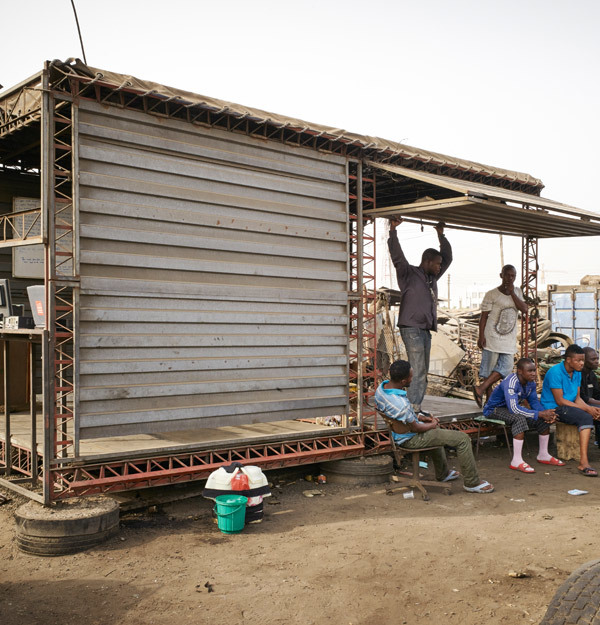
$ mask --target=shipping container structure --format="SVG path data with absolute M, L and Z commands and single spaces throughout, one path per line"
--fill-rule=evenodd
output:
M 33 308 L 45 314 L 43 328 L 2 330 L 4 411 L 0 433 L 0 466 L 10 478 L 0 482 L 45 503 L 77 495 L 124 490 L 204 478 L 217 467 L 234 460 L 271 468 L 380 452 L 389 449 L 388 433 L 377 420 L 371 400 L 375 385 L 375 218 L 401 214 L 407 220 L 431 225 L 443 219 L 449 227 L 476 232 L 493 232 L 522 237 L 524 289 L 533 306 L 537 287 L 537 238 L 600 234 L 599 216 L 540 197 L 542 181 L 530 176 L 293 119 L 85 66 L 77 60 L 47 62 L 41 72 L 0 95 L 0 278 L 9 278 L 14 298 L 31 314 L 25 288 L 43 284 L 45 301 L 31 299 Z M 11 396 L 18 385 L 16 369 L 6 366 L 18 344 L 26 345 L 29 413 L 11 414 Z M 535 334 L 535 313 L 522 331 Z M 323 426 L 323 418 L 337 416 L 336 427 Z M 36 411 L 36 389 L 43 395 L 42 409 Z
M 559 332 L 571 337 L 575 343 L 583 347 L 590 347 L 600 350 L 600 322 L 599 309 L 600 285 L 581 285 L 548 285 L 548 317 L 551 322 L 553 331 Z

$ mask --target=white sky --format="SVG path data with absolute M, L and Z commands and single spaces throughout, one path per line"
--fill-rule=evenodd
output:
M 544 196 L 590 210 L 599 212 L 594 190 L 598 178 L 596 148 L 600 144 L 598 63 L 600 55 L 600 3 L 595 0 L 374 0 L 327 0 L 315 1 L 267 0 L 209 2 L 202 0 L 76 0 L 89 65 L 136 76 L 187 90 L 365 134 L 379 136 L 418 147 L 531 174 L 545 181 Z M 32 0 L 4 5 L 0 57 L 0 83 L 8 88 L 42 68 L 43 60 L 81 55 L 70 0 Z M 456 256 L 450 271 L 454 304 L 460 294 L 497 287 L 500 264 L 498 236 L 447 232 Z M 584 274 L 600 272 L 594 261 L 599 238 L 540 241 L 540 262 L 546 283 L 576 284 Z M 418 265 L 422 249 L 436 244 L 435 234 L 404 223 L 401 232 L 409 259 Z M 505 239 L 505 261 L 520 267 L 520 239 Z M 440 296 L 445 297 L 446 278 L 440 284 Z M 380 258 L 387 256 L 384 245 L 380 247 Z

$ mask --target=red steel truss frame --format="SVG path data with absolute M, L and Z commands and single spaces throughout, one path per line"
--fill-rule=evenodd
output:
M 77 308 L 79 291 L 77 241 L 77 159 L 77 97 L 91 97 L 100 101 L 126 97 L 123 92 L 71 75 L 49 82 L 49 70 L 47 66 L 44 75 L 44 96 L 42 122 L 42 194 L 45 199 L 42 226 L 48 241 L 46 272 L 48 324 L 48 339 L 42 341 L 44 372 L 44 450 L 43 461 L 44 503 L 95 493 L 114 492 L 206 478 L 216 468 L 234 461 L 269 469 L 385 452 L 391 450 L 387 429 L 378 429 L 377 416 L 371 401 L 379 378 L 376 368 L 376 250 L 375 219 L 363 217 L 363 208 L 376 208 L 376 179 L 370 172 L 364 176 L 362 157 L 366 154 L 364 149 L 315 136 L 300 129 L 274 129 L 269 138 L 331 152 L 344 154 L 348 159 L 349 256 L 349 336 L 356 348 L 349 354 L 359 365 L 356 370 L 349 369 L 349 381 L 355 390 L 350 399 L 348 431 L 276 443 L 258 443 L 229 449 L 177 452 L 142 459 L 126 458 L 88 464 L 79 457 L 74 432 L 77 425 Z M 168 117 L 189 118 L 190 110 L 179 106 L 175 112 L 149 94 L 133 94 L 119 104 L 125 108 L 133 108 Z M 32 451 L 17 445 L 11 445 L 10 459 L 6 457 L 6 442 L 0 440 L 0 466 L 9 466 L 22 475 L 32 478 L 38 474 L 32 462 Z M 219 126 L 229 124 L 228 117 L 201 110 L 191 122 Z M 268 126 L 245 120 L 227 130 L 263 135 Z M 479 424 L 467 419 L 441 426 L 476 434 Z M 42 499 L 32 492 L 32 498 Z
M 538 306 L 539 302 L 537 286 L 538 278 L 538 239 L 534 237 L 522 237 L 522 266 L 523 294 L 528 307 L 528 311 L 522 320 L 521 327 L 521 357 L 528 357 L 532 354 L 535 355 L 537 351 L 537 333 L 539 313 Z M 533 345 L 529 344 L 533 341 Z
M 349 415 L 351 425 L 357 425 L 362 428 L 367 421 L 377 426 L 377 416 L 372 400 L 378 380 L 376 353 L 377 335 L 376 312 L 376 237 L 375 222 L 373 218 L 363 217 L 363 208 L 376 208 L 376 181 L 374 175 L 368 177 L 363 175 L 363 164 L 359 161 L 349 161 L 348 187 L 350 268 L 349 359 L 351 363 L 356 363 L 356 369 L 350 368 L 349 373 L 350 403 Z

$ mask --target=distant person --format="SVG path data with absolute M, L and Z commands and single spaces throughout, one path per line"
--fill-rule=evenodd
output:
M 493 391 L 490 398 L 483 409 L 483 415 L 500 420 L 511 426 L 513 438 L 513 457 L 510 465 L 511 469 L 527 473 L 535 473 L 535 469 L 523 460 L 522 453 L 525 432 L 530 429 L 537 430 L 539 437 L 539 451 L 537 457 L 537 462 L 548 465 L 565 466 L 564 462 L 550 455 L 548 451 L 550 424 L 556 421 L 556 414 L 554 409 L 545 410 L 538 398 L 536 390 L 536 367 L 534 361 L 529 358 L 521 358 L 516 365 L 517 371 L 507 376 Z M 528 407 L 523 406 L 524 401 L 528 403 Z
M 389 379 L 382 382 L 376 390 L 375 399 L 377 409 L 389 417 L 395 419 L 408 426 L 409 431 L 403 434 L 393 433 L 394 441 L 398 446 L 411 449 L 441 446 L 442 448 L 430 451 L 437 480 L 445 483 L 459 478 L 459 473 L 449 469 L 445 452 L 443 446 L 450 446 L 456 448 L 459 463 L 464 479 L 464 489 L 469 492 L 485 494 L 493 492 L 494 488 L 489 482 L 480 480 L 473 454 L 471 440 L 466 433 L 454 430 L 440 429 L 438 418 L 415 414 L 405 388 L 409 388 L 413 379 L 413 371 L 410 364 L 404 360 L 397 360 L 390 366 Z
M 414 374 L 414 380 L 408 391 L 408 398 L 415 412 L 428 418 L 431 414 L 421 409 L 427 386 L 427 377 L 430 361 L 431 331 L 437 331 L 438 280 L 452 263 L 452 248 L 444 234 L 444 225 L 441 221 L 435 226 L 440 245 L 440 251 L 430 248 L 425 250 L 422 255 L 421 263 L 418 267 L 409 264 L 398 241 L 396 229 L 402 222 L 402 218 L 391 218 L 388 245 L 391 259 L 396 269 L 398 286 L 403 294 L 398 319 L 398 325 Z
M 582 376 L 580 390 L 580 396 L 583 401 L 590 406 L 595 407 L 600 407 L 600 384 L 595 372 L 599 365 L 599 356 L 597 351 L 589 346 L 584 349 L 584 366 L 582 372 Z M 595 444 L 599 446 L 600 440 L 600 421 L 595 420 Z
M 577 426 L 579 431 L 580 453 L 579 472 L 588 477 L 597 477 L 598 472 L 589 465 L 588 454 L 588 448 L 591 431 L 594 426 L 594 419 L 600 418 L 600 409 L 588 405 L 580 398 L 581 374 L 585 361 L 584 350 L 576 344 L 570 346 L 565 350 L 564 361 L 551 367 L 546 373 L 544 378 L 541 399 L 544 409 L 554 409 L 559 421 Z
M 473 395 L 478 406 L 482 407 L 484 394 L 489 400 L 492 385 L 508 375 L 513 371 L 515 353 L 517 348 L 518 312 L 525 314 L 527 310 L 527 306 L 523 299 L 523 295 L 520 289 L 514 286 L 517 273 L 514 265 L 505 265 L 502 269 L 500 274 L 501 282 L 500 286 L 486 293 L 481 305 L 481 316 L 479 326 L 478 346 L 482 351 L 481 363 L 479 377 L 484 380 L 477 386 L 473 386 Z

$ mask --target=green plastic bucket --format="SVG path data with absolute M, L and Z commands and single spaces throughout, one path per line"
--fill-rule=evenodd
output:
M 248 498 L 244 496 L 228 494 L 215 497 L 216 504 L 215 509 L 217 516 L 218 526 L 222 533 L 229 534 L 238 533 L 244 528 L 245 522 L 245 515 Z

